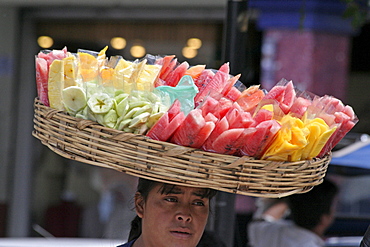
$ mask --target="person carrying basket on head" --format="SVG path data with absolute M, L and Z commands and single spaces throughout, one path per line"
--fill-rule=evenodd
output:
M 137 247 L 160 246 L 182 246 L 193 247 L 197 246 L 204 232 L 207 222 L 210 209 L 210 200 L 215 196 L 216 191 L 212 189 L 191 187 L 168 184 L 140 178 L 139 181 L 137 191 L 134 198 L 135 208 L 137 215 L 131 223 L 131 229 L 127 243 L 117 247 Z

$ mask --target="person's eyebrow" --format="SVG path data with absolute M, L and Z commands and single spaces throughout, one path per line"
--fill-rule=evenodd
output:
M 173 187 L 165 189 L 166 191 L 164 192 L 166 195 L 173 194 L 177 195 L 186 193 L 179 187 L 175 186 L 173 186 Z M 196 190 L 192 191 L 192 195 L 203 198 L 206 197 L 207 191 L 203 189 L 198 189 L 200 190 Z
M 206 191 L 204 190 L 197 190 L 192 193 L 192 194 L 199 197 L 204 198 L 206 194 Z
M 166 194 L 168 195 L 169 194 L 184 194 L 184 192 L 181 188 L 174 186 L 172 187 L 171 188 L 167 190 Z

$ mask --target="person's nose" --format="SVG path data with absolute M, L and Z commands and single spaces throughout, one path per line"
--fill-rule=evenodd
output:
M 189 206 L 181 206 L 179 209 L 178 214 L 177 212 L 176 218 L 178 221 L 189 222 L 193 219 L 192 218 L 191 212 Z

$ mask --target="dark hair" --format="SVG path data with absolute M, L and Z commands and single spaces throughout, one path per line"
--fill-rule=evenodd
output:
M 324 180 L 323 183 L 316 186 L 310 191 L 306 193 L 300 194 L 296 194 L 288 197 L 288 202 L 291 212 L 291 216 L 296 225 L 311 230 L 319 223 L 321 216 L 326 214 L 330 214 L 333 202 L 338 190 L 337 186 L 333 183 L 328 180 Z
M 163 184 L 162 185 L 158 191 L 162 194 L 169 194 L 173 190 L 176 185 L 158 182 L 142 178 L 140 178 L 138 183 L 137 190 L 138 193 L 139 191 L 145 202 L 150 192 L 156 185 L 161 184 Z M 128 241 L 131 241 L 138 238 L 141 234 L 142 231 L 141 226 L 141 219 L 139 216 L 135 216 L 131 223 L 131 229 L 129 234 Z M 201 197 L 211 199 L 217 194 L 216 190 L 210 189 L 206 188 L 208 189 L 204 189 L 204 193 Z

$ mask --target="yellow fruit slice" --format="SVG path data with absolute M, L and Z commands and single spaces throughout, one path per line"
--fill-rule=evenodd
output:
M 77 84 L 77 62 L 75 56 L 72 55 L 63 59 L 64 65 L 64 88 L 66 88 L 72 86 L 76 86 Z
M 293 117 L 289 115 L 285 115 L 281 120 L 281 128 L 278 133 L 276 137 L 270 145 L 266 152 L 263 154 L 262 159 L 284 161 L 295 161 L 300 160 L 302 155 L 303 149 L 307 144 L 307 136 L 309 133 L 308 129 L 304 125 L 304 124 L 300 119 Z
M 83 52 L 78 52 L 79 68 L 79 72 L 84 82 L 88 82 L 97 80 L 98 72 L 98 61 L 96 57 L 90 54 Z
M 98 65 L 98 70 L 102 69 L 105 65 L 106 61 L 106 52 L 108 48 L 108 46 L 106 46 L 98 53 L 97 57 Z
M 140 74 L 139 77 L 136 82 L 137 86 L 137 89 L 143 91 L 152 91 L 154 87 L 154 82 L 156 79 L 160 71 L 161 67 L 157 65 L 153 65 L 145 64 L 144 68 Z
M 114 72 L 114 70 L 115 69 L 111 68 L 106 67 L 108 68 L 104 68 L 100 71 L 100 75 L 102 80 L 102 84 L 105 85 L 110 85 L 112 81 Z
M 130 77 L 130 79 L 128 83 L 126 85 L 126 81 L 124 84 L 124 91 L 128 93 L 126 90 L 128 90 L 130 93 L 132 89 L 133 90 L 138 90 L 137 85 L 136 83 L 139 78 L 139 77 L 145 66 L 147 60 L 145 59 L 142 60 L 142 61 L 138 63 L 134 63 L 134 69 Z
M 129 90 L 124 86 L 129 84 L 130 77 L 134 69 L 133 63 L 124 59 L 120 59 L 114 69 L 113 78 L 113 85 L 116 90 L 122 90 L 127 93 L 131 92 L 126 90 Z M 131 91 L 131 86 L 130 89 Z
M 311 123 L 307 125 L 306 126 L 310 133 L 308 134 L 307 138 L 307 142 L 308 142 L 302 153 L 302 159 L 307 159 L 311 158 L 310 155 L 311 152 L 314 147 L 315 147 L 317 139 L 319 138 L 321 134 L 321 130 L 320 126 L 314 123 Z
M 336 127 L 329 129 L 321 134 L 320 138 L 316 141 L 316 145 L 315 146 L 312 150 L 309 155 L 310 158 L 316 157 L 320 152 L 328 140 L 335 131 L 336 131 L 337 127 Z
M 64 70 L 63 61 L 61 60 L 56 60 L 58 59 L 54 60 L 50 66 L 49 70 L 48 83 L 48 96 L 51 109 L 52 108 L 60 110 L 64 110 L 64 106 L 62 102 L 62 91 L 64 88 Z

